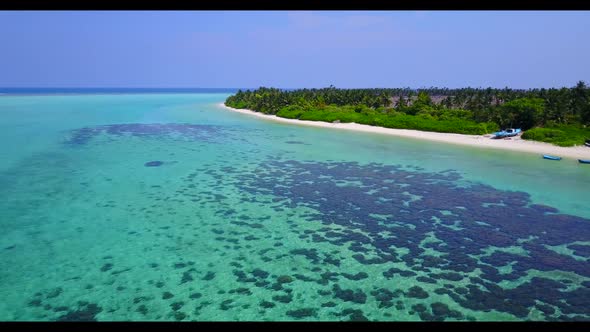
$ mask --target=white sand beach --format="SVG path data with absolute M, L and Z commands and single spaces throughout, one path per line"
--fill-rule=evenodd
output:
M 513 137 L 509 139 L 490 139 L 491 135 L 468 135 L 448 133 L 429 132 L 414 130 L 385 128 L 354 123 L 331 123 L 325 122 L 300 120 L 281 118 L 274 115 L 269 115 L 249 110 L 231 108 L 222 103 L 219 106 L 229 110 L 273 121 L 301 125 L 366 132 L 414 138 L 454 144 L 466 145 L 479 147 L 512 150 L 529 153 L 544 154 L 559 156 L 563 158 L 584 159 L 590 159 L 590 148 L 585 146 L 563 147 L 556 146 L 548 143 L 524 140 L 519 137 Z

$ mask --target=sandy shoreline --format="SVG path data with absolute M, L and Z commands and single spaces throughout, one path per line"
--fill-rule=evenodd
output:
M 273 121 L 301 125 L 328 128 L 349 130 L 398 136 L 414 138 L 447 143 L 479 147 L 510 150 L 531 153 L 535 153 L 540 155 L 545 154 L 575 159 L 590 159 L 590 148 L 585 146 L 565 147 L 554 146 L 548 143 L 524 140 L 519 137 L 514 137 L 509 140 L 500 140 L 490 139 L 490 135 L 469 135 L 446 133 L 429 132 L 414 130 L 385 128 L 353 123 L 333 123 L 290 119 L 282 118 L 272 115 L 263 114 L 249 110 L 231 108 L 222 103 L 219 106 L 233 111 L 258 117 Z

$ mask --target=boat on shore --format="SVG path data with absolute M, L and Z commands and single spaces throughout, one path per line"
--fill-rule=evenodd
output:
M 590 147 L 590 139 L 586 140 L 584 145 L 588 147 Z
M 544 160 L 545 159 L 552 160 L 561 160 L 562 158 L 557 156 L 545 155 L 543 155 Z
M 584 164 L 590 164 L 590 159 L 584 160 L 586 159 L 578 159 L 578 162 Z
M 522 132 L 520 128 L 515 129 L 513 128 L 507 128 L 507 129 L 499 131 L 494 133 L 492 138 L 498 139 L 501 138 L 513 137 L 516 136 Z

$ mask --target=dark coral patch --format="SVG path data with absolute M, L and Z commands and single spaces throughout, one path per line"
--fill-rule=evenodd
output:
M 418 313 L 426 311 L 426 309 L 427 309 L 425 305 L 420 303 L 421 304 L 418 304 L 412 305 L 412 309 L 416 312 L 418 312 Z
M 137 304 L 144 301 L 148 299 L 147 297 L 141 296 L 140 297 L 136 297 L 133 299 L 133 303 L 136 304 Z
M 202 279 L 202 280 L 209 281 L 215 278 L 216 274 L 215 272 L 209 271 Z
M 144 164 L 144 166 L 149 167 L 158 167 L 164 164 L 164 162 L 160 161 L 149 161 Z
M 393 306 L 393 299 L 399 297 L 399 295 L 403 292 L 399 290 L 394 292 L 392 292 L 383 288 L 381 288 L 370 292 L 372 293 L 369 293 L 375 297 L 375 298 L 379 303 L 379 308 L 388 308 L 392 306 Z
M 191 299 L 197 299 L 202 297 L 202 294 L 198 292 L 196 292 L 189 295 L 190 300 Z
M 134 123 L 130 124 L 116 124 L 82 128 L 72 131 L 70 137 L 63 143 L 70 146 L 82 146 L 90 143 L 92 139 L 100 135 L 106 135 L 114 137 L 125 137 L 130 136 L 142 138 L 166 138 L 178 140 L 193 141 L 201 141 L 211 143 L 215 143 L 219 141 L 221 137 L 225 137 L 232 133 L 228 130 L 224 130 L 223 127 L 210 125 L 181 124 L 177 123 L 163 124 L 143 124 Z
M 241 287 L 239 288 L 233 289 L 228 292 L 231 294 L 247 295 L 251 295 L 252 293 L 249 288 Z
M 574 250 L 574 255 L 580 256 L 586 258 L 590 257 L 590 246 L 586 245 L 581 245 L 575 244 L 577 245 L 570 245 L 567 247 L 573 250 Z
M 96 321 L 96 317 L 95 317 L 98 313 L 102 312 L 102 308 L 97 305 L 92 303 L 82 302 L 82 308 L 74 311 L 70 311 L 65 314 L 60 316 L 56 321 Z
M 137 307 L 136 311 L 144 315 L 147 315 L 148 311 L 147 307 L 143 304 Z
M 170 303 L 170 308 L 171 307 L 173 311 L 177 311 L 181 309 L 184 305 L 184 302 L 180 301 L 176 302 L 175 302 L 171 304 Z
M 347 289 L 343 289 L 337 284 L 336 283 L 333 287 L 334 296 L 346 302 L 351 302 L 363 304 L 366 302 L 366 298 L 367 298 L 366 294 L 360 290 L 352 291 L 354 290 Z
M 528 270 L 569 272 L 584 277 L 590 277 L 590 269 L 583 259 L 549 250 L 547 246 L 565 245 L 575 251 L 574 255 L 589 259 L 588 246 L 574 244 L 590 238 L 588 219 L 562 214 L 552 207 L 532 204 L 528 193 L 497 190 L 493 187 L 477 183 L 458 185 L 461 176 L 452 170 L 436 173 L 431 173 L 393 165 L 369 164 L 363 165 L 351 162 L 309 162 L 270 160 L 261 164 L 255 173 L 243 173 L 237 176 L 239 189 L 254 196 L 271 194 L 278 207 L 291 208 L 298 206 L 310 207 L 318 212 L 308 214 L 306 220 L 323 224 L 326 230 L 301 232 L 300 237 L 316 242 L 324 242 L 345 247 L 354 252 L 352 257 L 360 263 L 367 265 L 405 262 L 407 269 L 389 268 L 382 275 L 389 279 L 400 279 L 417 276 L 418 282 L 434 284 L 448 282 L 455 285 L 476 269 L 481 269 L 481 277 L 468 277 L 473 287 L 454 287 L 437 288 L 434 292 L 441 295 L 447 295 L 464 308 L 483 311 L 495 310 L 512 314 L 517 317 L 526 317 L 536 303 L 544 303 L 570 316 L 577 314 L 587 315 L 582 294 L 589 287 L 584 284 L 582 289 L 573 290 L 545 280 L 530 280 L 513 289 L 504 289 L 498 285 L 503 281 L 514 281 L 526 275 Z M 320 265 L 339 264 L 338 259 L 313 248 L 292 249 L 291 255 L 304 257 L 312 264 L 317 264 L 315 272 L 320 273 Z M 349 278 L 348 274 L 324 274 L 315 281 L 324 286 L 336 281 L 338 276 Z M 517 255 L 488 249 L 520 246 L 529 255 Z M 428 298 L 428 293 L 422 288 L 411 288 L 406 295 L 417 299 Z M 420 317 L 425 320 L 439 320 L 442 316 L 425 309 Z M 389 306 L 391 301 L 384 292 L 379 305 Z M 497 267 L 509 265 L 513 268 L 510 273 L 501 273 Z M 437 251 L 436 256 L 425 255 L 425 247 Z M 395 247 L 409 250 L 404 256 L 397 253 Z M 432 234 L 438 241 L 422 244 Z M 460 316 L 449 309 L 448 316 Z M 385 217 L 375 218 L 375 210 Z M 445 311 L 444 307 L 436 307 L 437 312 Z M 409 195 L 420 198 L 408 201 Z M 545 288 L 548 292 L 537 292 Z M 293 276 L 302 281 L 298 274 Z
M 368 278 L 368 274 L 364 272 L 360 272 L 356 274 L 354 274 L 342 273 L 341 275 L 346 278 L 350 280 L 360 280 Z
M 277 282 L 281 284 L 289 283 L 293 282 L 293 278 L 290 276 L 286 275 L 282 275 L 277 278 Z
M 410 288 L 406 294 L 407 297 L 413 298 L 424 299 L 429 297 L 428 293 L 418 286 L 414 286 Z
M 228 299 L 223 301 L 220 303 L 220 309 L 226 311 L 232 308 L 234 306 L 230 305 L 234 302 L 232 299 Z
M 348 316 L 350 321 L 367 321 L 370 320 L 366 317 L 365 317 L 363 312 L 362 311 L 362 310 L 356 309 L 346 309 L 342 311 L 341 316 Z
M 105 272 L 111 270 L 113 268 L 113 264 L 111 263 L 107 263 L 103 265 L 100 269 L 101 272 Z
M 306 143 L 305 142 L 299 141 L 287 141 L 284 143 L 289 144 L 294 144 L 307 145 L 311 145 Z
M 387 279 L 394 277 L 396 274 L 402 277 L 409 277 L 414 276 L 417 274 L 415 272 L 406 270 L 403 270 L 395 268 L 390 268 L 390 269 L 382 273 Z
M 461 274 L 453 272 L 442 272 L 444 273 L 436 274 L 432 274 L 433 279 L 434 278 L 439 278 L 454 281 L 459 281 L 463 279 L 463 277 Z
M 421 282 L 435 284 L 437 283 L 436 279 L 435 279 L 428 277 L 422 276 L 420 276 L 416 278 L 416 280 Z
M 42 306 L 42 302 L 41 299 L 34 299 L 28 302 L 28 306 L 34 307 L 38 307 Z
M 272 297 L 273 300 L 277 302 L 285 303 L 289 303 L 291 302 L 293 298 L 291 294 L 288 294 L 284 295 L 276 295 Z
M 180 283 L 181 284 L 182 284 L 193 281 L 195 279 L 192 276 L 191 271 L 184 271 Z
M 555 309 L 551 306 L 544 304 L 537 304 L 536 307 L 538 309 L 546 315 L 549 316 L 554 314 L 555 313 Z
M 445 317 L 450 315 L 451 311 L 447 305 L 443 303 L 439 302 L 436 302 L 431 304 L 432 313 L 436 316 Z
M 267 301 L 264 301 L 260 302 L 260 304 L 261 307 L 266 309 L 275 307 L 276 305 L 272 302 Z
M 252 275 L 256 276 L 255 277 L 264 279 L 268 277 L 271 274 L 266 271 L 262 270 L 258 268 L 257 268 L 252 271 Z
M 287 315 L 294 318 L 299 319 L 315 316 L 316 314 L 316 309 L 312 308 L 300 308 L 302 309 L 291 310 L 286 312 Z
M 185 313 L 179 311 L 175 311 L 173 314 L 173 316 L 177 322 L 178 321 L 184 320 L 187 316 Z

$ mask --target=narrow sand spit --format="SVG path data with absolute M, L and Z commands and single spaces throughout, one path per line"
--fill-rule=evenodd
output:
M 332 123 L 316 121 L 299 120 L 282 118 L 273 115 L 269 115 L 244 109 L 237 109 L 229 107 L 222 103 L 221 107 L 237 112 L 250 115 L 269 120 L 278 122 L 318 127 L 349 130 L 390 135 L 414 138 L 454 144 L 464 145 L 488 148 L 503 149 L 529 153 L 546 154 L 575 159 L 590 159 L 590 148 L 585 146 L 563 147 L 556 146 L 548 143 L 524 140 L 519 137 L 513 137 L 510 139 L 491 139 L 489 135 L 469 135 L 446 133 L 429 132 L 414 130 L 385 128 L 354 123 Z

